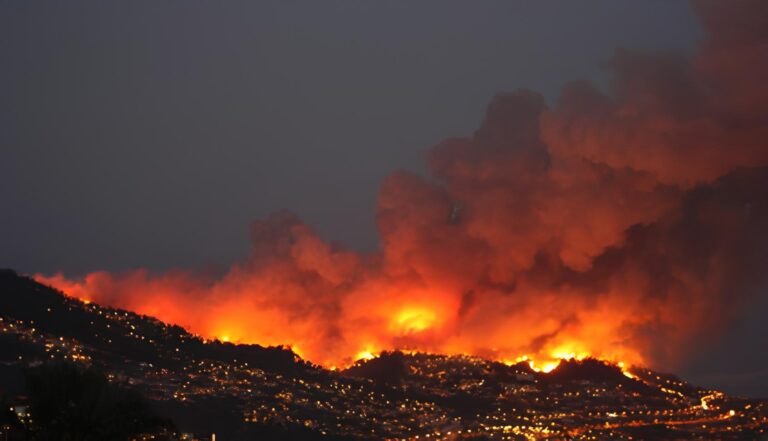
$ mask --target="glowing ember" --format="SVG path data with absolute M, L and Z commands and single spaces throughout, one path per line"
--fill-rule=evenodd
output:
M 622 370 L 622 374 L 628 378 L 633 379 L 637 379 L 637 377 L 628 370 L 625 363 L 621 361 L 617 363 L 617 366 Z
M 552 371 L 559 366 L 561 360 L 554 361 L 550 361 L 546 362 L 539 368 L 534 361 L 530 359 L 529 364 L 531 369 L 537 372 L 541 372 L 548 373 Z
M 370 360 L 375 358 L 377 356 L 372 353 L 373 352 L 367 351 L 361 351 L 356 355 L 355 360 Z

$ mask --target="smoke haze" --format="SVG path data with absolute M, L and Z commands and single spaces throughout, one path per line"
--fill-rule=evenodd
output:
M 753 300 L 757 286 L 765 286 L 764 262 L 768 261 L 768 33 L 768 3 L 758 0 L 694 3 L 706 33 L 694 55 L 618 50 L 611 60 L 612 86 L 609 94 L 584 81 L 565 85 L 555 106 L 548 107 L 540 94 L 526 89 L 495 95 L 478 129 L 471 136 L 447 139 L 427 151 L 428 178 L 405 170 L 393 173 L 381 184 L 375 217 L 382 248 L 376 253 L 357 253 L 324 241 L 295 215 L 283 211 L 251 225 L 251 255 L 220 274 L 179 270 L 157 275 L 141 270 L 119 273 L 95 272 L 71 281 L 60 274 L 35 277 L 73 296 L 158 317 L 208 338 L 267 345 L 289 345 L 304 358 L 328 366 L 346 366 L 361 354 L 395 348 L 448 353 L 470 353 L 509 361 L 525 355 L 542 362 L 556 357 L 588 355 L 670 369 L 695 355 L 705 341 L 716 338 Z

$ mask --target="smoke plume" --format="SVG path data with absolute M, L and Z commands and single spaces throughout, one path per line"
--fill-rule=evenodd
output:
M 525 355 L 537 360 L 584 355 L 669 367 L 692 353 L 703 335 L 714 337 L 748 305 L 750 288 L 766 280 L 764 265 L 768 258 L 768 1 L 702 1 L 695 4 L 707 34 L 693 56 L 618 50 L 610 61 L 614 81 L 608 94 L 583 81 L 566 85 L 556 105 L 549 109 L 540 94 L 526 90 L 500 94 L 492 99 L 482 124 L 471 137 L 448 139 L 426 152 L 431 177 L 400 171 L 385 179 L 378 198 L 377 222 L 382 251 L 362 256 L 322 240 L 294 215 L 282 212 L 251 225 L 252 254 L 217 278 L 183 270 L 153 275 L 142 269 L 119 274 L 95 272 L 73 281 L 60 275 L 36 277 L 73 296 L 154 316 L 209 338 L 267 345 L 290 345 L 300 356 L 327 366 L 348 364 L 361 354 L 396 348 L 449 353 L 470 353 L 507 361 Z

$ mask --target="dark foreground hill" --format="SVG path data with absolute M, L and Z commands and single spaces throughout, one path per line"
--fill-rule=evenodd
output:
M 474 357 L 389 353 L 337 373 L 304 362 L 287 349 L 204 341 L 178 327 L 169 326 L 149 317 L 78 301 L 8 270 L 0 271 L 0 393 L 12 404 L 24 404 L 27 392 L 23 373 L 36 365 L 65 362 L 90 366 L 106 373 L 111 382 L 144 395 L 157 414 L 174 422 L 179 432 L 190 432 L 201 438 L 216 433 L 216 440 L 297 439 L 558 439 L 655 439 L 662 440 L 707 439 L 760 440 L 768 428 L 768 411 L 764 402 L 730 397 L 719 392 L 695 387 L 675 377 L 637 368 L 628 376 L 617 367 L 597 360 L 565 361 L 550 374 L 534 372 L 525 363 L 511 366 Z

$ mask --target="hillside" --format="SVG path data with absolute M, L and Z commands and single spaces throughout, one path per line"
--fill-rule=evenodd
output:
M 303 361 L 287 349 L 204 341 L 180 328 L 164 324 L 152 318 L 67 298 L 57 291 L 4 269 L 0 275 L 0 392 L 19 401 L 24 393 L 22 373 L 27 366 L 62 360 L 95 366 L 108 373 L 109 379 L 140 391 L 163 416 L 173 419 L 181 431 L 204 435 L 216 433 L 219 440 L 274 439 L 380 439 L 384 438 L 475 439 L 707 439 L 758 440 L 768 428 L 768 411 L 764 402 L 737 398 L 688 384 L 678 378 L 635 367 L 626 373 L 618 367 L 598 360 L 564 361 L 549 374 L 534 371 L 525 363 L 510 366 L 474 357 L 393 352 L 359 363 L 341 372 L 329 371 Z

